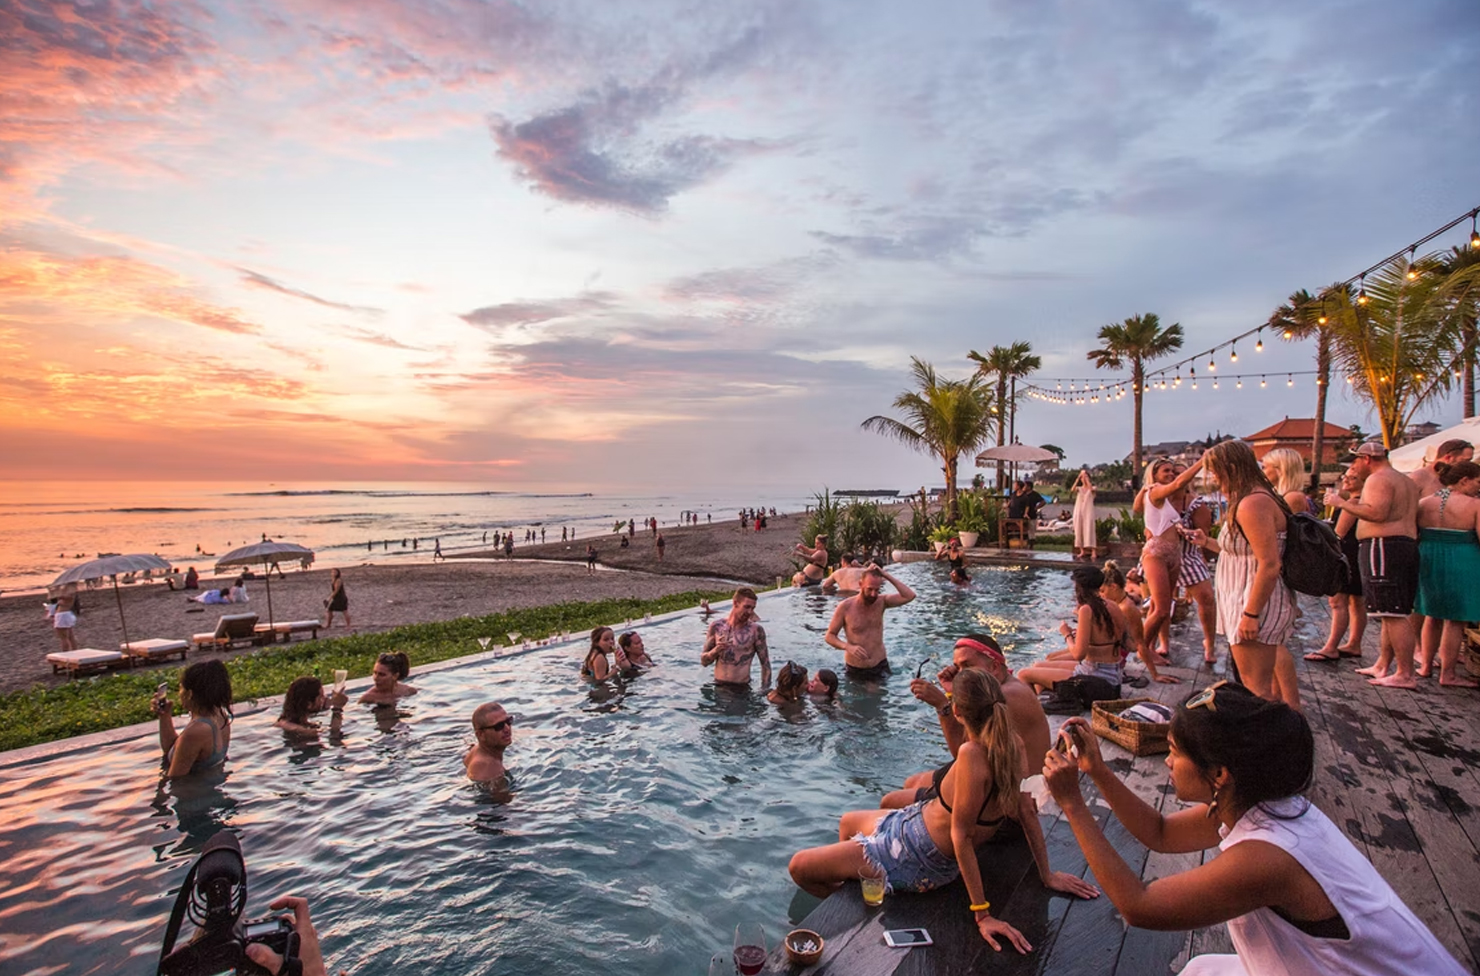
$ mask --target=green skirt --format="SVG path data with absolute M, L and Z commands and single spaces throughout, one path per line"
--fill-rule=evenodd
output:
M 1435 619 L 1471 622 L 1480 621 L 1480 542 L 1473 531 L 1452 529 L 1422 528 L 1419 541 L 1420 569 L 1419 591 L 1415 604 L 1415 612 Z

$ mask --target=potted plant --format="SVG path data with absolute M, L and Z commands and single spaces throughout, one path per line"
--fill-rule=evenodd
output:
M 931 532 L 929 538 L 933 545 L 935 553 L 939 553 L 944 550 L 948 542 L 957 534 L 953 526 L 946 525 L 942 525 Z
M 989 528 L 981 499 L 973 494 L 965 493 L 958 499 L 958 518 L 956 527 L 963 548 L 971 548 L 977 544 L 980 534 Z

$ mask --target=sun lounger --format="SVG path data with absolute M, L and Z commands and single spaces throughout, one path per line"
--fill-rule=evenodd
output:
M 318 619 L 286 622 L 278 622 L 274 624 L 257 624 L 255 630 L 259 635 L 268 637 L 272 641 L 289 642 L 294 634 L 310 633 L 310 639 L 316 640 L 318 631 L 323 625 Z
M 134 659 L 136 663 L 164 660 L 177 655 L 184 661 L 191 642 L 181 640 L 149 639 L 120 644 L 120 651 Z
M 220 649 L 229 649 L 239 644 L 255 644 L 261 639 L 255 630 L 259 618 L 258 614 L 228 614 L 221 617 L 214 632 L 199 633 L 192 636 L 189 643 L 198 649 L 212 647 Z
M 72 651 L 47 653 L 46 660 L 52 665 L 54 673 L 66 672 L 73 677 L 91 671 L 100 671 L 112 667 L 129 666 L 131 659 L 122 653 L 90 648 L 85 648 Z

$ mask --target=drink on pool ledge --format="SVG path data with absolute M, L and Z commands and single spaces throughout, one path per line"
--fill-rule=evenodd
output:
M 763 930 L 759 923 L 750 922 L 737 925 L 733 946 L 733 957 L 736 970 L 743 976 L 755 976 L 764 968 L 766 957 L 766 944 Z
M 886 885 L 886 875 L 871 868 L 867 868 L 859 872 L 863 900 L 867 906 L 874 907 L 881 905 L 885 895 Z

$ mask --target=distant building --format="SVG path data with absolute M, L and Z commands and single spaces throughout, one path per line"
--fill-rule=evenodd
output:
M 1270 451 L 1279 448 L 1289 448 L 1297 451 L 1308 464 L 1311 460 L 1315 423 L 1314 419 L 1292 419 L 1287 417 L 1281 421 L 1244 438 L 1253 447 L 1256 457 L 1261 458 Z M 1343 455 L 1351 438 L 1351 431 L 1347 428 L 1328 422 L 1324 424 L 1323 465 L 1337 463 Z
M 1436 434 L 1443 428 L 1439 424 L 1432 422 L 1424 422 L 1417 424 L 1409 425 L 1405 431 L 1403 440 L 1405 444 Z

